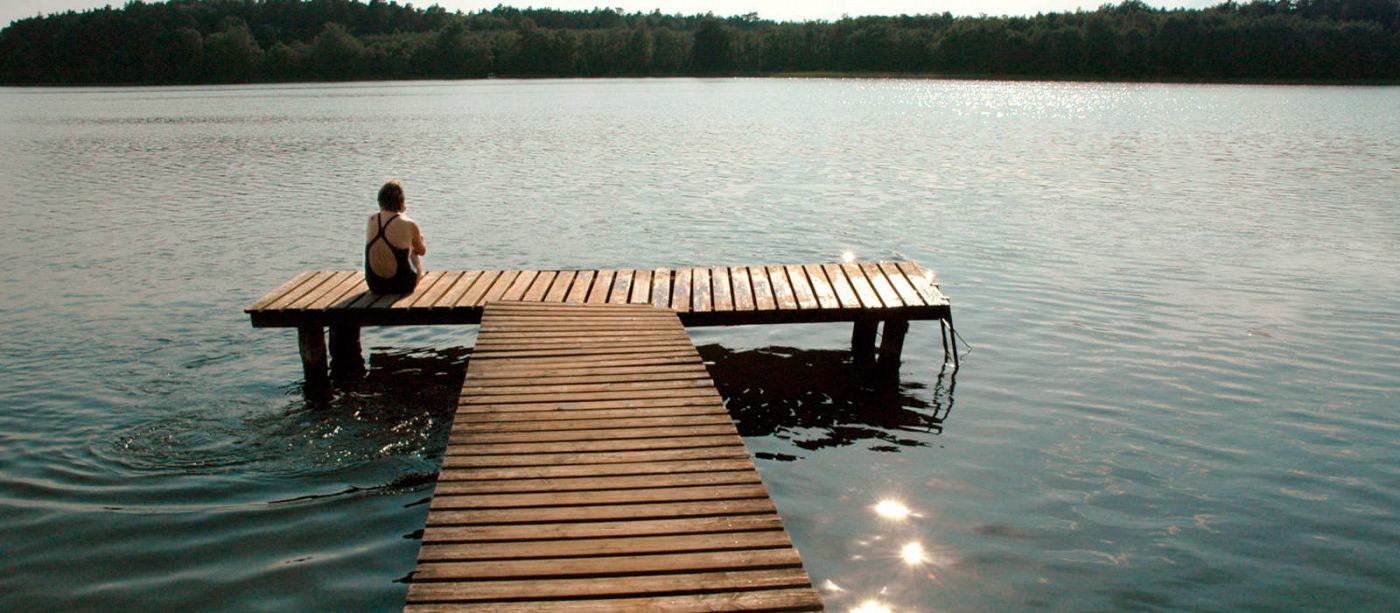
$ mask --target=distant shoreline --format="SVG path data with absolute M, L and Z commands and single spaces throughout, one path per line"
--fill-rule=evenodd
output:
M 582 76 L 508 75 L 492 77 L 452 78 L 404 78 L 325 80 L 257 81 L 235 83 L 131 83 L 125 82 L 62 84 L 0 84 L 0 88 L 11 89 L 152 88 L 215 87 L 273 85 L 342 85 L 347 84 L 512 81 L 569 80 L 580 81 L 692 79 L 753 79 L 914 80 L 937 81 L 984 81 L 1127 84 L 1299 86 L 1376 87 L 1400 87 L 1400 79 L 1290 79 L 1244 78 L 1229 79 L 1209 78 L 1200 79 L 1184 78 L 1094 78 L 1069 76 L 978 74 L 973 75 L 924 73 L 798 71 L 763 74 L 738 74 L 704 75 L 699 74 Z

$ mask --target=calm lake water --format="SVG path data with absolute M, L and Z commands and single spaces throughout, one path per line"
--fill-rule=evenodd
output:
M 294 331 L 252 329 L 240 309 L 299 270 L 359 267 L 365 221 L 382 180 L 400 177 L 430 245 L 429 268 L 651 266 L 913 257 L 939 272 L 969 349 L 955 381 L 939 374 L 942 353 L 934 324 L 913 325 L 897 391 L 865 390 L 846 367 L 849 325 L 768 326 L 694 331 L 811 574 L 834 611 L 876 602 L 895 610 L 1287 609 L 1392 610 L 1400 603 L 1400 401 L 1400 89 L 859 80 L 647 80 L 436 83 L 82 90 L 0 89 L 0 177 L 10 206 L 0 230 L 0 317 L 0 609 L 392 610 L 401 605 L 441 450 L 475 328 L 412 327 L 366 331 L 370 379 L 322 410 L 302 403 Z M 913 514 L 895 521 L 874 512 L 882 499 L 902 502 Z M 912 542 L 923 550 L 912 564 L 899 555 Z

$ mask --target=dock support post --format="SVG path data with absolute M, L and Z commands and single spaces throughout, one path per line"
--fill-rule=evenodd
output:
M 909 320 L 886 320 L 883 325 L 883 333 L 879 353 L 879 364 L 882 369 L 897 371 L 901 360 L 903 344 L 909 328 Z
M 343 382 L 355 380 L 363 376 L 365 370 L 360 341 L 360 328 L 356 326 L 331 326 L 329 332 L 330 370 L 332 379 Z
M 856 365 L 868 364 L 873 361 L 875 352 L 875 343 L 878 321 L 871 319 L 856 319 L 853 324 L 852 343 L 852 352 Z
M 945 339 L 945 364 L 948 359 L 948 344 L 951 340 L 951 353 L 953 372 L 956 372 L 959 366 L 959 358 L 956 332 L 953 323 L 951 312 L 949 311 L 941 322 L 941 327 L 946 324 Z
M 299 349 L 302 360 L 305 380 L 305 388 L 308 392 L 316 393 L 328 387 L 328 374 L 327 351 L 323 326 L 315 324 L 298 326 Z

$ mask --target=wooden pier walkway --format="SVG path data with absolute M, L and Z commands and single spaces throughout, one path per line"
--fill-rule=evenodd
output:
M 359 271 L 308 271 L 300 274 L 246 308 L 254 327 L 296 327 L 308 386 L 320 386 L 327 378 L 327 327 L 330 331 L 329 357 L 333 361 L 362 366 L 358 331 L 365 326 L 452 324 L 479 324 L 485 304 L 500 301 L 544 304 L 616 304 L 649 305 L 674 312 L 685 326 L 732 325 L 853 321 L 852 348 L 858 362 L 874 361 L 878 325 L 884 326 L 878 353 L 880 361 L 896 369 L 911 320 L 940 320 L 944 350 L 956 366 L 957 346 L 948 342 L 953 330 L 950 304 L 931 271 L 912 261 L 883 262 L 697 267 L 641 269 L 435 271 L 426 274 L 413 294 L 370 294 Z
M 674 310 L 642 305 L 512 303 L 486 303 L 476 347 L 470 360 L 407 599 L 406 610 L 611 611 L 819 610 L 822 604 L 700 358 Z

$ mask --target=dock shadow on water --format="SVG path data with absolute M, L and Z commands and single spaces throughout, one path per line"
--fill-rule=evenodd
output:
M 391 457 L 403 460 L 398 468 L 409 483 L 436 472 L 436 459 L 444 445 L 470 352 L 470 348 L 372 349 L 364 377 L 338 384 L 333 393 L 315 401 L 305 400 L 300 382 L 287 386 L 281 399 L 270 407 L 265 400 L 208 399 L 198 407 L 136 425 L 119 433 L 106 450 L 95 450 L 127 468 L 144 472 L 218 473 L 225 472 L 271 476 L 309 476 L 351 472 Z
M 742 436 L 777 436 L 802 449 L 811 450 L 849 445 L 867 441 L 876 443 L 872 450 L 896 452 L 902 447 L 925 446 L 929 443 L 910 434 L 941 434 L 953 407 L 954 378 L 949 372 L 938 373 L 930 386 L 921 381 L 901 381 L 896 373 L 883 373 L 854 365 L 849 351 L 767 347 L 737 351 L 713 343 L 698 348 Z M 764 459 L 792 461 L 800 458 L 789 455 L 760 453 Z

